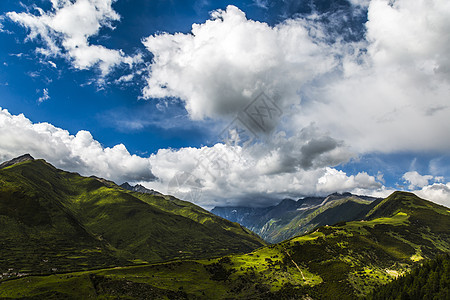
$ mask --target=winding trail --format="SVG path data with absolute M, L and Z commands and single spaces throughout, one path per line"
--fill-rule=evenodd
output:
M 287 251 L 288 250 L 284 250 L 285 253 L 287 254 L 289 258 L 299 271 L 301 274 L 303 280 L 305 280 L 304 274 L 303 273 L 299 267 L 295 262 Z

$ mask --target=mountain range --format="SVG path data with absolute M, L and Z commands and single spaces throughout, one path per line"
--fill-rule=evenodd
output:
M 87 177 L 57 169 L 43 160 L 36 160 L 28 155 L 6 163 L 0 170 L 0 299 L 273 299 L 349 299 L 372 297 L 382 285 L 396 280 L 430 259 L 445 257 L 450 251 L 450 209 L 418 197 L 409 192 L 395 192 L 385 199 L 377 199 L 347 194 L 333 194 L 324 198 L 306 198 L 298 201 L 286 200 L 273 207 L 249 211 L 232 209 L 228 212 L 240 216 L 241 223 L 273 220 L 272 237 L 284 236 L 283 227 L 295 220 L 302 222 L 298 229 L 288 232 L 294 237 L 269 245 L 243 225 L 223 219 L 191 203 L 168 196 L 131 191 L 123 188 L 110 181 L 95 177 Z M 439 282 L 435 290 L 425 291 L 423 295 L 445 295 L 446 282 Z M 422 274 L 417 282 L 437 283 L 433 276 L 426 278 Z M 423 292 L 411 283 L 406 290 L 415 295 Z M 428 268 L 447 275 L 449 270 L 438 269 L 432 263 Z M 384 288 L 383 293 L 388 293 L 397 285 L 393 284 Z
M 127 190 L 136 192 L 141 193 L 143 193 L 158 196 L 164 196 L 163 194 L 159 192 L 152 189 L 148 189 L 143 186 L 139 184 L 133 186 L 131 185 L 127 182 L 124 183 L 119 186 Z
M 253 208 L 251 207 L 215 207 L 210 211 L 219 216 L 242 225 L 256 233 L 270 243 L 276 243 L 298 235 L 304 234 L 319 226 L 332 225 L 342 221 L 351 221 L 360 219 L 366 215 L 381 199 L 372 197 L 354 195 L 350 193 L 335 193 L 325 197 L 307 197 L 296 201 L 291 199 L 285 199 L 275 206 Z
M 180 200 L 170 196 L 161 196 L 128 191 L 109 181 L 95 177 L 87 177 L 57 169 L 43 160 L 34 160 L 30 154 L 3 164 L 0 170 L 0 268 L 0 274 L 11 269 L 21 273 L 46 273 L 58 271 L 69 271 L 150 262 L 164 261 L 183 258 L 198 258 L 224 255 L 229 253 L 250 251 L 265 244 L 259 237 L 240 225 L 218 217 L 192 203 Z

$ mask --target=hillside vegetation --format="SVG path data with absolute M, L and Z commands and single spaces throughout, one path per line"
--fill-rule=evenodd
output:
M 435 258 L 425 262 L 419 266 L 415 267 L 412 272 L 400 277 L 393 281 L 376 289 L 369 294 L 368 299 L 372 300 L 417 299 L 450 299 L 450 257 L 449 253 L 444 255 L 439 255 Z
M 247 252 L 264 245 L 263 241 L 253 233 L 237 224 L 218 217 L 193 204 L 170 197 L 153 196 L 124 190 L 113 183 L 96 177 L 85 177 L 57 169 L 43 160 L 35 160 L 31 159 L 3 167 L 0 172 L 0 274 L 6 273 L 16 275 L 20 273 L 32 274 L 61 272 L 120 266 L 150 262 L 159 262 L 176 259 L 215 257 L 232 253 Z
M 0 283 L 0 297 L 10 298 L 31 297 L 47 297 L 83 299 L 104 298 L 153 299 L 353 299 L 366 296 L 377 287 L 409 272 L 416 265 L 439 254 L 450 253 L 450 209 L 419 198 L 412 193 L 396 192 L 376 205 L 362 220 L 321 227 L 311 233 L 276 244 L 260 248 L 249 253 L 228 255 L 220 258 L 199 260 L 182 260 L 164 263 L 45 276 L 29 277 L 6 281 Z
M 244 207 L 216 207 L 211 211 L 217 215 L 232 221 L 240 223 L 259 235 L 265 240 L 270 243 L 276 243 L 297 236 L 307 233 L 320 226 L 331 225 L 343 221 L 352 221 L 362 219 L 373 207 L 379 203 L 382 199 L 364 196 L 359 196 L 348 193 L 341 194 L 335 193 L 325 197 L 309 197 L 295 201 L 291 199 L 285 199 L 278 204 L 274 206 L 258 208 Z

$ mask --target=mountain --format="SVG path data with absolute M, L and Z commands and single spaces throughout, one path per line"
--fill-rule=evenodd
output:
M 112 182 L 96 177 L 87 177 L 57 169 L 43 160 L 35 160 L 30 157 L 11 160 L 0 171 L 0 274 L 12 269 L 16 273 L 45 273 L 129 265 L 136 263 L 157 262 L 183 258 L 202 258 L 249 251 L 264 245 L 263 241 L 253 233 L 239 225 L 218 217 L 191 203 L 179 200 L 171 196 L 157 196 L 124 190 Z
M 163 194 L 159 192 L 152 189 L 148 189 L 143 186 L 139 184 L 138 184 L 134 186 L 131 185 L 127 182 L 126 182 L 119 186 L 127 190 L 137 192 L 142 193 L 159 196 L 163 196 Z
M 406 192 L 396 192 L 379 202 L 361 220 L 320 227 L 313 232 L 243 254 L 234 254 L 214 259 L 186 260 L 75 273 L 59 274 L 55 276 L 34 276 L 0 282 L 0 298 L 43 298 L 86 299 L 109 298 L 144 299 L 351 299 L 367 296 L 376 288 L 393 280 L 399 276 L 409 273 L 411 269 L 423 262 L 450 251 L 450 210 Z
M 20 156 L 9 161 L 4 162 L 0 164 L 0 169 L 5 168 L 12 165 L 23 162 L 33 160 L 35 159 L 29 154 L 25 154 L 21 156 Z
M 307 233 L 317 227 L 327 225 L 331 225 L 339 222 L 356 220 L 365 216 L 381 199 L 365 196 L 354 195 L 350 193 L 335 193 L 325 197 L 307 197 L 296 201 L 291 199 L 284 199 L 278 205 L 260 208 L 240 207 L 214 207 L 211 212 L 230 221 L 239 223 L 249 229 L 256 233 L 269 243 L 276 243 L 295 236 Z

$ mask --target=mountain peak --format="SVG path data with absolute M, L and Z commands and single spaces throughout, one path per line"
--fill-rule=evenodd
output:
M 22 155 L 18 157 L 14 158 L 11 160 L 4 162 L 1 164 L 0 165 L 0 169 L 5 168 L 9 166 L 11 166 L 18 163 L 22 163 L 22 162 L 34 160 L 34 159 L 31 155 L 27 153 L 27 154 Z
M 119 186 L 123 188 L 124 188 L 124 189 L 133 191 L 133 186 L 131 186 L 128 182 L 124 182 L 124 183 Z
M 296 202 L 295 200 L 287 198 L 284 199 L 280 202 L 279 202 L 278 206 L 285 206 L 295 204 Z
M 333 197 L 350 197 L 354 195 L 349 192 L 344 192 L 342 193 L 336 192 L 334 193 L 333 193 L 329 195 L 328 196 L 328 197 L 332 196 Z
M 365 219 L 372 219 L 382 217 L 391 217 L 400 210 L 409 210 L 421 208 L 432 207 L 440 207 L 436 204 L 421 198 L 411 192 L 399 191 L 395 191 L 385 199 L 381 201 L 366 215 Z
M 142 184 L 137 184 L 134 186 L 131 185 L 127 182 L 126 182 L 119 186 L 122 187 L 124 189 L 131 191 L 142 193 L 149 194 L 156 196 L 163 196 L 163 194 L 159 192 L 152 189 L 148 189 L 141 185 Z

